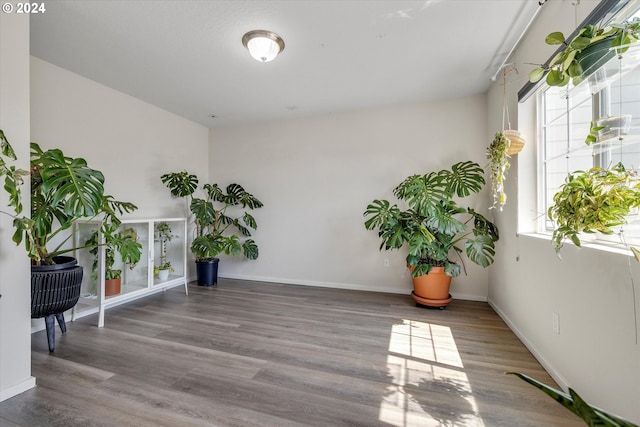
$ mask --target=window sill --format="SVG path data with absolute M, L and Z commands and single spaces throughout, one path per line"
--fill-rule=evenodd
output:
M 599 240 L 587 240 L 581 239 L 581 247 L 613 253 L 630 257 L 634 257 L 632 251 L 620 243 L 611 242 Z M 520 236 L 524 236 L 529 238 L 533 238 L 551 241 L 551 233 L 537 232 L 522 232 L 517 234 Z M 575 246 L 571 241 L 567 240 L 564 244 L 566 245 Z M 640 245 L 636 246 L 640 247 Z

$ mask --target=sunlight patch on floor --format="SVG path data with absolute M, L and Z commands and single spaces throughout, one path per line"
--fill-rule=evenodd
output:
M 393 385 L 389 386 L 380 408 L 379 420 L 394 426 L 465 426 L 484 427 L 484 423 L 478 415 L 478 409 L 454 339 L 449 327 L 405 319 L 402 324 L 393 325 L 389 343 L 389 354 L 387 360 L 388 375 L 392 378 Z

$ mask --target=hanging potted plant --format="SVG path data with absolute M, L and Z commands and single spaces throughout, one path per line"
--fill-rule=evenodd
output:
M 167 259 L 167 243 L 171 241 L 176 236 L 172 234 L 172 230 L 168 222 L 163 222 L 154 223 L 154 242 L 159 243 L 159 263 L 154 265 L 154 275 L 158 276 L 158 279 L 163 281 L 168 279 L 169 273 L 175 271 L 171 264 Z
M 465 208 L 459 205 L 457 200 L 479 192 L 485 183 L 483 170 L 476 162 L 466 161 L 454 164 L 450 169 L 409 176 L 394 189 L 394 195 L 408 206 L 404 209 L 386 200 L 374 200 L 366 208 L 364 216 L 368 217 L 364 224 L 367 230 L 376 230 L 382 241 L 379 249 L 392 250 L 408 246 L 407 266 L 412 272 L 414 287 L 412 297 L 418 304 L 443 308 L 453 300 L 449 294 L 451 278 L 459 275 L 464 264 L 461 255 L 464 251 L 471 261 L 483 267 L 493 264 L 495 252 L 495 242 L 499 239 L 498 228 L 484 216 L 469 207 Z M 457 255 L 460 265 L 449 258 Z
M 491 182 L 492 204 L 491 208 L 495 208 L 498 204 L 500 211 L 506 203 L 507 197 L 504 188 L 504 184 L 507 172 L 510 167 L 508 150 L 509 142 L 502 132 L 497 132 L 493 140 L 487 149 L 486 156 L 489 161 L 488 166 L 491 175 Z
M 626 52 L 631 44 L 636 43 L 640 38 L 640 18 L 635 17 L 631 20 L 621 23 L 615 23 L 602 27 L 595 25 L 587 25 L 580 29 L 575 37 L 569 43 L 562 32 L 553 32 L 547 35 L 545 42 L 550 45 L 563 45 L 562 49 L 546 64 L 532 70 L 529 75 L 530 82 L 535 83 L 539 81 L 546 75 L 546 83 L 551 86 L 566 86 L 571 82 L 574 86 L 580 83 L 617 54 Z
M 567 239 L 577 246 L 581 246 L 579 233 L 601 233 L 609 235 L 615 232 L 614 228 L 627 223 L 627 217 L 632 209 L 640 208 L 640 182 L 635 172 L 626 170 L 620 162 L 613 170 L 605 170 L 601 168 L 593 168 L 587 171 L 579 171 L 569 174 L 565 182 L 553 197 L 554 204 L 548 209 L 548 216 L 556 224 L 551 240 L 558 254 Z M 640 251 L 634 247 L 629 247 L 636 258 L 640 262 Z
M 252 210 L 263 206 L 262 202 L 238 184 L 232 183 L 226 187 L 226 192 L 219 188 L 217 184 L 204 184 L 205 199 L 192 196 L 198 187 L 198 179 L 196 175 L 183 171 L 161 175 L 161 180 L 170 189 L 172 196 L 186 198 L 195 223 L 195 237 L 191 245 L 191 251 L 195 255 L 198 285 L 203 286 L 214 286 L 217 282 L 217 278 L 219 258 L 216 257 L 222 253 L 233 256 L 242 254 L 248 259 L 253 260 L 257 259 L 259 254 L 257 245 L 253 239 L 248 239 L 251 235 L 250 229 L 256 229 L 257 225 L 255 219 L 247 211 L 243 211 L 241 216 L 233 216 L 226 211 L 232 207 L 239 207 Z M 234 231 L 239 232 L 245 239 L 241 239 Z
M 101 227 L 106 236 L 120 223 L 119 216 L 135 210 L 136 206 L 130 203 L 114 200 L 112 196 L 104 195 L 104 175 L 99 171 L 88 167 L 85 159 L 68 157 L 59 149 L 42 150 L 38 144 L 31 143 L 30 172 L 10 166 L 7 162 L 16 160 L 16 156 L 4 132 L 0 129 L 0 177 L 4 177 L 4 188 L 9 195 L 9 205 L 15 213 L 1 212 L 12 217 L 15 229 L 12 240 L 17 244 L 24 242 L 27 253 L 32 262 L 31 287 L 31 318 L 44 317 L 50 351 L 55 351 L 54 321 L 57 320 L 62 332 L 66 331 L 63 313 L 74 306 L 79 299 L 83 270 L 74 258 L 66 255 L 79 248 L 71 246 L 71 227 L 78 221 L 101 218 Z M 26 175 L 30 175 L 31 191 L 31 211 L 29 217 L 22 215 L 21 189 Z

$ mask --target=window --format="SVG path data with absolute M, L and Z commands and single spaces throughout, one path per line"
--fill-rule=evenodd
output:
M 565 180 L 567 174 L 579 170 L 585 170 L 595 167 L 610 168 L 620 162 L 627 168 L 640 172 L 640 43 L 636 43 L 624 54 L 611 60 L 582 83 L 574 87 L 548 87 L 537 94 L 538 116 L 539 176 L 539 231 L 548 232 L 553 231 L 554 225 L 546 214 L 553 203 L 553 197 Z M 619 131 L 616 124 L 611 132 L 599 135 L 597 144 L 586 145 L 585 140 L 590 131 L 591 122 L 610 117 L 618 117 L 630 114 L 630 126 Z M 624 227 L 627 243 L 640 244 L 640 215 L 636 214 L 629 218 L 629 225 Z M 585 240 L 613 241 L 618 242 L 618 236 L 585 236 Z M 640 16 L 640 8 L 632 16 Z

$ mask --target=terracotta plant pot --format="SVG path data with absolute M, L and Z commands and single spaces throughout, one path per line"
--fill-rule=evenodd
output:
M 444 267 L 433 267 L 429 274 L 413 278 L 414 290 L 412 294 L 413 300 L 419 304 L 434 307 L 438 307 L 442 308 L 449 304 L 452 300 L 449 293 L 451 277 L 444 273 Z
M 116 278 L 118 279 L 113 279 L 105 280 L 105 296 L 111 296 L 119 294 L 121 291 L 121 278 Z

